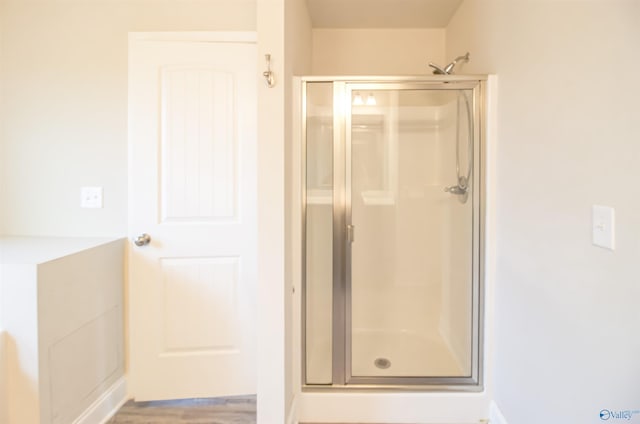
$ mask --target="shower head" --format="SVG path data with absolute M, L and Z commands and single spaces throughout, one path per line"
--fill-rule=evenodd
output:
M 430 62 L 428 65 L 434 69 L 433 74 L 440 75 L 445 75 L 452 74 L 453 70 L 457 63 L 461 61 L 468 62 L 469 60 L 470 54 L 467 52 L 465 55 L 457 57 L 450 63 L 443 68 L 435 64 Z
M 444 75 L 448 73 L 449 72 L 447 72 L 439 66 L 431 62 L 430 61 L 428 65 L 434 69 L 433 74 L 440 75 Z

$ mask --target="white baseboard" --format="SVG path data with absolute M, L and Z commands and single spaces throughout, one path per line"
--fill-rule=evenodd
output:
M 490 423 L 493 424 L 508 424 L 508 423 L 498 407 L 494 401 L 492 401 L 490 405 Z
M 127 400 L 127 385 L 125 377 L 121 377 L 101 396 L 74 421 L 73 424 L 93 424 L 97 423 L 104 424 L 114 415 Z
M 7 380 L 7 365 L 5 339 L 5 335 L 4 331 L 0 329 L 0 423 L 8 422 L 8 401 L 7 397 L 8 393 Z
M 294 395 L 293 401 L 292 401 L 290 409 L 287 420 L 286 424 L 298 424 L 297 415 L 297 410 L 298 396 Z

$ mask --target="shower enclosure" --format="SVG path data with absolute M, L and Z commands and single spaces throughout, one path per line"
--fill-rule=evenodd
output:
M 375 79 L 303 78 L 303 173 L 303 385 L 310 388 L 391 388 L 480 389 L 482 384 L 482 300 L 483 177 L 482 102 L 484 82 L 481 78 L 449 76 L 424 79 L 406 78 Z

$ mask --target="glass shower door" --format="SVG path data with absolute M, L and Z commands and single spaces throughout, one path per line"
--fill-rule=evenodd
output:
M 348 90 L 351 105 L 346 122 L 346 207 L 347 243 L 346 286 L 347 291 L 346 358 L 347 383 L 368 383 L 395 382 L 405 384 L 411 379 L 432 378 L 472 378 L 475 372 L 477 332 L 477 310 L 473 308 L 477 290 L 478 242 L 479 162 L 475 154 L 473 87 L 458 89 L 432 89 L 400 84 L 350 84 Z

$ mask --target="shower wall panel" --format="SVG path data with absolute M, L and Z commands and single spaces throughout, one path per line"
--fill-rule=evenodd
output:
M 353 331 L 402 331 L 425 335 L 437 329 L 440 304 L 442 275 L 440 239 L 434 236 L 442 225 L 442 214 L 430 206 L 443 190 L 436 188 L 438 169 L 438 133 L 431 128 L 414 128 L 403 124 L 402 117 L 398 117 L 398 129 L 392 151 L 387 165 L 393 174 L 393 186 L 387 191 L 380 190 L 376 198 L 371 187 L 359 187 L 356 182 L 352 187 L 353 222 L 357 223 L 352 262 L 357 265 L 352 269 L 352 281 L 362 283 L 353 285 L 354 295 L 361 306 L 353 309 Z M 367 157 L 361 150 L 375 139 L 384 128 L 372 129 L 367 132 L 360 130 L 357 138 L 352 136 L 354 162 Z M 361 173 L 382 168 L 381 164 L 369 163 Z M 365 180 L 365 175 L 354 175 L 354 181 Z M 433 110 L 427 115 L 435 115 Z M 434 122 L 432 116 L 427 121 Z M 357 115 L 353 119 L 357 124 Z M 360 172 L 354 168 L 354 174 Z

